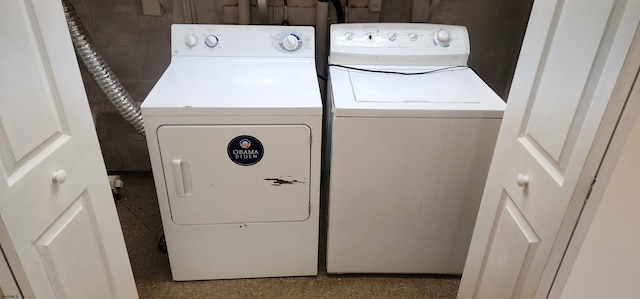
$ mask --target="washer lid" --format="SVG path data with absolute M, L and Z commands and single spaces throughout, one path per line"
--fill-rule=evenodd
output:
M 402 75 L 378 73 L 365 72 L 354 70 L 348 70 L 356 102 L 414 102 L 437 103 L 479 103 L 480 99 L 472 94 L 469 89 L 455 71 L 448 70 L 426 74 L 414 75 Z
M 501 118 L 506 104 L 469 68 L 454 68 L 436 72 L 416 75 L 410 75 L 379 73 L 349 69 L 338 66 L 331 66 L 330 71 L 334 111 L 335 116 L 413 117 L 453 117 L 476 118 Z M 383 71 L 395 71 L 405 73 L 418 73 L 432 71 L 443 67 L 422 68 L 414 67 L 385 67 Z M 357 66 L 363 69 L 381 70 L 380 66 Z

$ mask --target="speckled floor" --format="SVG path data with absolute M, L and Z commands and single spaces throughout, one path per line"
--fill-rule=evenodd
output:
M 121 192 L 121 197 L 116 203 L 140 298 L 357 298 L 455 298 L 460 280 L 459 276 L 412 275 L 328 275 L 325 268 L 324 259 L 320 258 L 319 273 L 316 277 L 295 277 L 179 282 L 172 282 L 168 257 L 157 249 L 158 240 L 162 235 L 162 228 L 152 175 L 147 173 L 120 174 L 125 184 Z M 325 254 L 321 248 L 321 257 Z

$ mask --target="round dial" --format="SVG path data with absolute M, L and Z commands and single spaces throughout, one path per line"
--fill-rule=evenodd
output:
M 210 35 L 205 38 L 205 43 L 207 47 L 213 48 L 217 46 L 219 42 L 218 38 L 214 35 Z
M 347 32 L 344 34 L 345 38 L 345 39 L 350 40 L 352 40 L 354 36 L 355 35 L 351 32 Z
M 418 34 L 414 33 L 410 33 L 408 36 L 411 41 L 416 41 L 418 38 Z
M 297 50 L 301 48 L 302 44 L 302 40 L 301 39 L 298 35 L 293 33 L 289 33 L 282 36 L 279 43 L 281 48 L 286 51 L 288 52 L 292 52 Z
M 388 33 L 387 38 L 391 41 L 395 41 L 397 38 L 397 34 L 394 32 L 390 32 L 392 33 Z
M 192 34 L 189 35 L 185 37 L 185 41 L 186 45 L 190 47 L 193 47 L 198 44 L 197 43 L 198 41 L 196 36 Z
M 451 35 L 449 31 L 442 29 L 441 29 L 435 33 L 434 38 L 434 44 L 444 47 L 450 46 L 449 45 L 451 41 Z

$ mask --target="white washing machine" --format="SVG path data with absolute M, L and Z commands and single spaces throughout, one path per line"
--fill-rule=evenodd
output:
M 322 107 L 315 66 L 314 36 L 313 27 L 213 25 L 172 25 L 171 63 L 141 106 L 173 278 L 177 281 L 237 278 L 317 275 L 320 154 L 322 115 Z
M 340 24 L 331 26 L 329 101 L 331 114 L 327 115 L 330 140 L 326 158 L 330 165 L 327 261 L 327 272 L 335 273 L 461 273 L 463 268 L 500 124 L 505 104 L 466 64 L 469 53 L 469 38 L 465 27 L 428 24 Z

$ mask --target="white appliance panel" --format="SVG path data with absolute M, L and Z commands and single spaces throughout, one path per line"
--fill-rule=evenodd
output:
M 236 57 L 254 57 L 287 59 L 292 58 L 315 58 L 314 41 L 314 28 L 309 26 L 271 26 L 249 25 L 229 25 L 173 24 L 171 28 L 171 39 L 172 57 L 223 57 L 227 58 Z M 284 44 L 287 37 L 292 38 L 295 44 L 292 48 L 285 48 Z
M 330 175 L 328 243 L 327 248 L 327 272 L 334 273 L 461 273 L 464 263 L 501 119 L 403 118 L 367 118 L 335 117 L 333 123 Z
M 158 138 L 165 176 L 172 219 L 177 225 L 187 225 L 303 221 L 309 217 L 310 139 L 310 129 L 305 125 L 280 125 L 226 126 L 222 125 L 190 126 L 163 126 L 158 129 Z M 229 157 L 228 148 L 236 136 L 254 136 L 262 145 L 260 149 L 253 145 L 247 150 L 250 155 L 254 152 L 263 157 L 256 164 L 246 166 L 237 164 Z
M 204 124 L 226 126 L 247 126 L 302 124 L 307 125 L 311 130 L 311 165 L 309 218 L 303 221 L 295 221 L 223 224 L 178 225 L 172 220 L 167 188 L 157 134 L 148 134 L 147 137 L 162 219 L 166 238 L 172 278 L 177 281 L 212 279 L 229 279 L 255 277 L 271 277 L 317 275 L 319 216 L 319 195 L 321 118 L 317 116 L 191 116 L 178 115 L 183 109 L 174 109 L 175 116 L 145 116 L 145 126 L 149 132 L 156 132 L 158 128 L 165 126 L 200 126 Z
M 382 65 L 434 66 L 459 65 L 466 65 L 470 50 L 469 39 L 467 29 L 463 26 L 436 24 L 402 24 L 398 23 L 370 24 L 363 24 L 351 23 L 349 24 L 332 24 L 330 30 L 330 53 L 329 62 L 333 64 Z M 439 44 L 435 40 L 436 34 L 442 31 L 448 34 L 448 41 L 444 44 Z
M 321 114 L 320 94 L 308 91 L 319 88 L 313 59 L 282 59 L 246 58 L 242 59 L 209 57 L 205 58 L 179 57 L 174 59 L 159 81 L 143 104 L 144 108 L 159 108 L 148 112 L 160 115 L 163 114 L 176 113 L 166 108 L 188 108 L 183 113 L 194 115 L 317 115 Z

